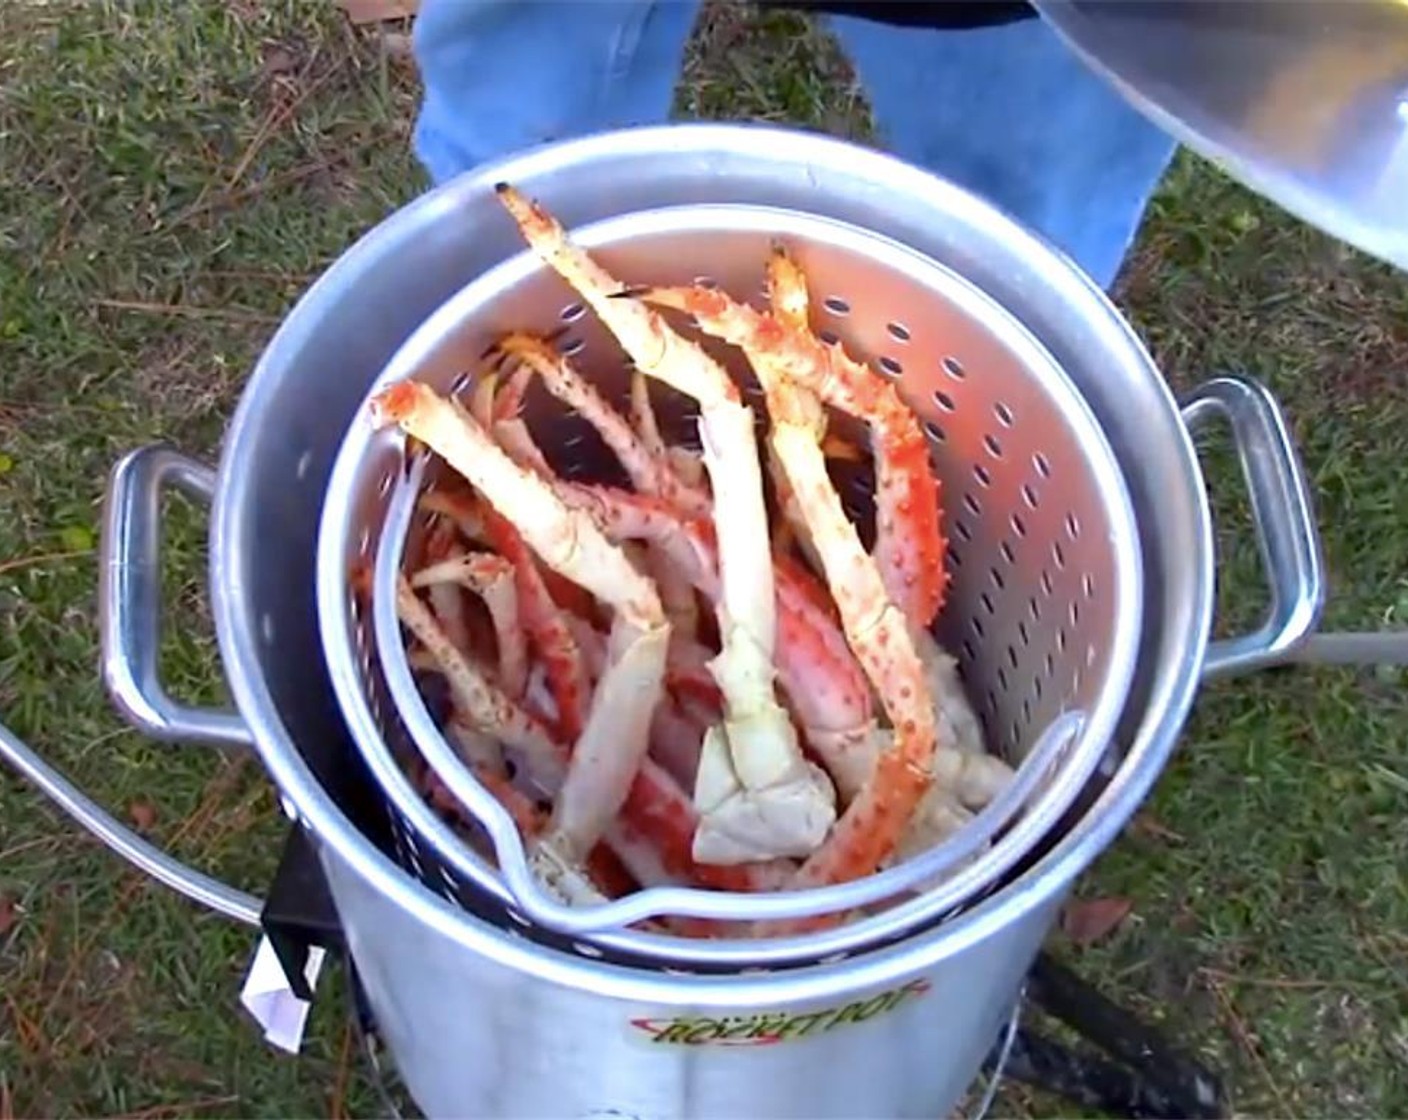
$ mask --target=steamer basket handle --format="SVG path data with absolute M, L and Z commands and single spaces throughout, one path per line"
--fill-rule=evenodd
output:
M 114 702 L 129 724 L 155 740 L 218 746 L 253 747 L 253 739 L 240 715 L 232 711 L 191 707 L 171 699 L 159 677 L 161 596 L 160 561 L 161 499 L 167 485 L 208 506 L 215 489 L 215 472 L 163 444 L 153 444 L 127 454 L 112 469 L 104 507 L 100 560 L 99 618 L 103 680 Z
M 1215 416 L 1229 422 L 1249 493 L 1257 536 L 1270 590 L 1271 603 L 1263 624 L 1253 632 L 1209 643 L 1202 674 L 1206 681 L 1254 671 L 1286 661 L 1317 627 L 1326 596 L 1323 558 L 1307 480 L 1279 405 L 1263 384 L 1249 378 L 1221 377 L 1204 383 L 1185 398 L 1181 412 L 1189 431 L 1197 431 Z

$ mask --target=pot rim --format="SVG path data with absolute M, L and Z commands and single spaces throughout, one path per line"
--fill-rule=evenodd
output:
M 226 434 L 211 518 L 210 585 L 229 593 L 213 595 L 217 639 L 234 702 L 248 724 L 266 772 L 316 838 L 322 859 L 335 858 L 384 896 L 466 949 L 549 982 L 640 1003 L 738 1008 L 831 998 L 901 982 L 948 959 L 1056 898 L 1111 843 L 1161 774 L 1195 696 L 1213 615 L 1212 520 L 1193 445 L 1172 395 L 1143 345 L 1103 291 L 1058 250 L 992 205 L 934 175 L 875 150 L 828 136 L 765 124 L 688 122 L 624 129 L 547 144 L 485 164 L 421 195 L 374 226 L 332 263 L 293 306 L 256 363 Z M 1086 304 L 1085 313 L 1100 322 L 1106 342 L 1145 370 L 1175 419 L 1184 478 L 1199 524 L 1194 593 L 1178 668 L 1159 674 L 1129 749 L 1108 785 L 1081 817 L 1038 861 L 996 893 L 956 918 L 885 948 L 861 952 L 834 963 L 742 975 L 656 973 L 571 955 L 514 937 L 456 907 L 413 878 L 358 830 L 313 774 L 292 741 L 258 670 L 258 629 L 242 606 L 238 558 L 246 547 L 240 516 L 248 472 L 264 383 L 274 380 L 314 329 L 321 309 L 336 302 L 343 287 L 418 229 L 445 219 L 460 207 L 459 196 L 487 191 L 498 181 L 513 181 L 528 190 L 540 175 L 607 153 L 670 151 L 678 158 L 797 149 L 809 166 L 847 167 L 864 160 L 892 190 L 915 196 L 945 194 L 1021 248 L 1030 266 Z

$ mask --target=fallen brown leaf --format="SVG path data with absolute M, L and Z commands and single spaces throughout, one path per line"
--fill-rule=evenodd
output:
M 1106 898 L 1080 899 L 1069 902 L 1063 910 L 1061 925 L 1062 930 L 1073 943 L 1079 946 L 1091 945 L 1112 934 L 1132 911 L 1132 901 L 1128 898 L 1108 897 Z
M 130 803 L 128 808 L 129 816 L 135 826 L 141 831 L 149 831 L 154 825 L 157 818 L 157 812 L 155 807 L 151 802 L 144 799 L 136 799 Z
M 18 907 L 15 899 L 10 894 L 0 894 L 0 937 L 7 933 L 18 922 Z

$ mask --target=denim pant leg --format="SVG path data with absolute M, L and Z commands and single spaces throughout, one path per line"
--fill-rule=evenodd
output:
M 413 135 L 414 152 L 437 185 L 487 160 L 543 143 L 609 129 L 662 122 L 668 118 L 686 44 L 699 10 L 695 0 L 423 0 L 413 31 L 413 45 L 425 92 Z
M 875 111 L 881 147 L 988 199 L 1068 253 L 1102 288 L 1111 286 L 1136 233 L 1149 200 L 1176 148 L 1174 140 L 1131 108 L 1105 81 L 1094 74 L 1038 19 L 974 30 L 943 31 L 895 27 L 838 15 L 828 21 L 854 65 Z

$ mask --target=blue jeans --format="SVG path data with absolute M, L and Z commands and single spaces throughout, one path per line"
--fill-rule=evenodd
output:
M 1066 251 L 1098 284 L 1110 287 L 1128 250 L 1149 200 L 1175 149 L 1174 140 L 1148 122 L 1072 55 L 1039 19 L 974 30 L 945 31 L 896 27 L 838 15 L 825 19 L 855 67 L 874 110 L 880 142 L 892 152 L 988 199 Z M 438 184 L 484 161 L 547 141 L 667 120 L 698 0 L 423 0 L 413 36 L 425 94 L 414 135 L 415 153 Z

